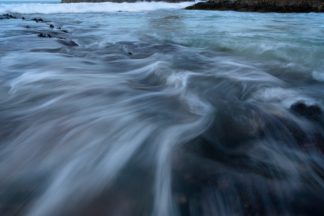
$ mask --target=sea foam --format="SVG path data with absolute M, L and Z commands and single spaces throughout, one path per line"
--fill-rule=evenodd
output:
M 39 13 L 43 14 L 62 13 L 88 13 L 115 12 L 122 11 L 133 12 L 150 11 L 162 9 L 179 9 L 184 8 L 194 3 L 192 2 L 171 3 L 163 2 L 147 2 L 125 3 L 118 3 L 106 2 L 104 3 L 80 3 L 58 4 L 44 3 L 10 4 L 0 4 L 0 13 L 19 13 L 28 14 Z

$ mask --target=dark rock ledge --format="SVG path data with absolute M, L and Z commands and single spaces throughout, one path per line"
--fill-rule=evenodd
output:
M 267 12 L 279 12 L 283 13 L 296 12 L 324 12 L 324 0 L 209 0 L 205 2 L 200 2 L 191 6 L 190 6 L 185 9 L 209 10 L 232 10 L 236 11 Z

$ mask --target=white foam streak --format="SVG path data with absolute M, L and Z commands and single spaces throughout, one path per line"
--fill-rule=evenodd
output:
M 131 12 L 152 11 L 162 9 L 179 9 L 184 8 L 194 3 L 192 2 L 171 3 L 163 2 L 147 2 L 125 3 L 118 3 L 107 2 L 103 3 L 80 3 L 58 4 L 44 4 L 40 3 L 20 4 L 0 4 L 0 13 L 15 13 L 32 14 L 37 13 L 44 14 L 67 13 L 94 13 L 115 12 L 124 11 Z
M 324 81 L 324 72 L 322 71 L 316 70 L 312 72 L 312 75 L 314 79 L 320 81 Z

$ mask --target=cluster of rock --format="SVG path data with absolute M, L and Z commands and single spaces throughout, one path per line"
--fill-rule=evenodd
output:
M 45 24 L 49 27 L 47 28 L 49 29 L 45 30 L 34 29 L 32 25 L 25 25 L 24 28 L 29 30 L 29 32 L 34 33 L 39 37 L 42 38 L 53 38 L 58 40 L 58 42 L 66 46 L 73 47 L 78 46 L 78 44 L 74 41 L 69 38 L 68 34 L 68 30 L 62 29 L 62 27 L 51 22 L 43 19 L 39 17 L 30 18 L 16 14 L 12 14 L 6 13 L 8 14 L 0 14 L 0 20 L 21 19 L 22 21 L 29 22 L 33 22 L 41 24 Z
M 214 10 L 226 10 L 245 11 L 268 12 L 324 12 L 324 0 L 209 0 L 205 2 L 200 2 L 194 5 L 187 7 L 187 9 Z

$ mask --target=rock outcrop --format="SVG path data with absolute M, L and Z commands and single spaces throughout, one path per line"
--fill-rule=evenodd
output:
M 214 10 L 227 10 L 244 11 L 267 12 L 284 12 L 282 13 L 291 12 L 324 12 L 324 0 L 209 0 L 205 2 L 200 2 L 194 5 L 187 7 L 186 9 Z

